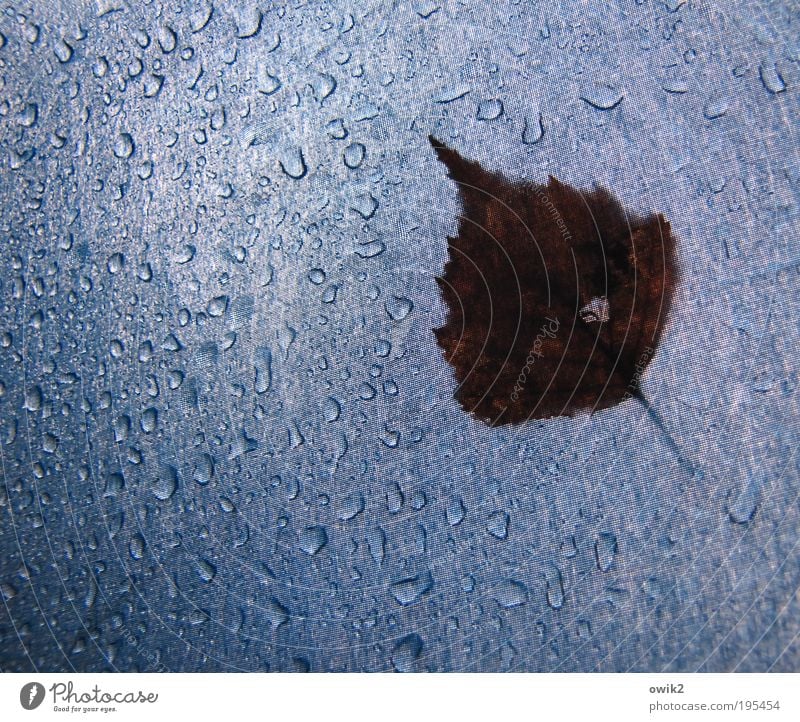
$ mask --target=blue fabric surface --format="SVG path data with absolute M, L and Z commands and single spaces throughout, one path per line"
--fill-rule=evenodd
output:
M 5 671 L 797 671 L 800 665 L 798 531 L 799 166 L 797 137 L 800 40 L 795 3 L 659 1 L 577 2 L 208 3 L 36 0 L 0 14 L 0 471 L 0 668 Z M 426 140 L 430 132 L 490 169 L 543 183 L 551 173 L 577 187 L 608 186 L 631 210 L 663 212 L 676 234 L 683 278 L 670 325 L 642 383 L 672 440 L 634 400 L 600 413 L 492 429 L 467 416 L 453 399 L 454 379 L 432 336 L 445 311 L 436 285 L 460 211 L 456 192 Z

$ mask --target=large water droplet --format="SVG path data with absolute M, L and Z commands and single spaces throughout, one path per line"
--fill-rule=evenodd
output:
M 526 585 L 519 581 L 512 579 L 508 579 L 499 583 L 492 592 L 492 596 L 502 608 L 512 608 L 524 604 L 528 598 L 528 591 Z
M 305 553 L 309 555 L 315 555 L 327 544 L 328 538 L 325 528 L 321 526 L 311 526 L 303 530 L 299 536 L 299 548 Z
M 115 157 L 122 159 L 129 159 L 134 152 L 134 143 L 130 133 L 124 132 L 119 134 L 114 144 L 113 150 Z
M 487 99 L 478 104 L 476 119 L 487 121 L 498 119 L 503 114 L 504 108 L 502 101 L 498 99 Z
M 581 99 L 593 107 L 600 110 L 609 110 L 617 106 L 624 98 L 624 94 L 621 90 L 610 85 L 602 84 L 598 84 L 587 87 L 580 94 Z

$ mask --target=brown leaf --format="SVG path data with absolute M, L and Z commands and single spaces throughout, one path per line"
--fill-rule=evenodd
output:
M 607 408 L 639 393 L 639 379 L 658 347 L 678 278 L 674 241 L 669 224 L 661 214 L 638 215 L 628 212 L 604 187 L 584 192 L 550 177 L 547 185 L 511 182 L 499 173 L 490 173 L 432 137 L 430 141 L 458 187 L 463 209 L 456 238 L 449 238 L 449 259 L 438 282 L 449 311 L 444 326 L 434 331 L 459 384 L 454 396 L 465 410 L 491 426 Z

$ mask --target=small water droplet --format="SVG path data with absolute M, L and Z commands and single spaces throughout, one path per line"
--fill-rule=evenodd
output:
M 273 628 L 276 629 L 289 620 L 289 613 L 286 607 L 273 597 L 268 600 L 265 604 L 264 609 L 265 616 Z
M 178 487 L 178 475 L 177 470 L 173 467 L 168 465 L 164 465 L 160 472 L 158 477 L 153 482 L 151 489 L 156 498 L 162 501 L 168 501 L 174 494 Z
M 228 305 L 228 297 L 224 295 L 220 295 L 210 300 L 207 306 L 207 312 L 210 317 L 221 317 L 225 312 Z
M 325 420 L 332 423 L 339 419 L 341 411 L 341 406 L 338 400 L 332 397 L 328 397 L 323 404 L 323 415 Z
M 256 5 L 248 5 L 240 9 L 236 17 L 237 38 L 244 39 L 254 37 L 260 31 L 262 22 L 262 12 Z
M 346 147 L 343 153 L 343 161 L 346 166 L 351 169 L 356 169 L 362 165 L 366 155 L 366 147 L 361 143 L 355 142 L 357 143 L 352 143 Z
M 598 569 L 604 572 L 608 572 L 612 567 L 617 551 L 617 540 L 615 535 L 610 532 L 601 532 L 598 537 L 595 543 L 595 553 Z
M 354 518 L 364 510 L 365 506 L 364 495 L 360 492 L 355 492 L 343 500 L 339 508 L 338 518 L 342 521 L 348 521 Z
M 307 168 L 301 147 L 286 149 L 281 155 L 279 159 L 280 167 L 286 175 L 296 180 L 304 177 L 307 172 Z
M 534 144 L 539 142 L 542 138 L 544 134 L 544 128 L 542 115 L 540 113 L 530 118 L 528 117 L 525 118 L 522 138 L 523 143 L 528 144 Z
M 545 572 L 546 588 L 546 597 L 548 605 L 555 609 L 560 609 L 563 605 L 565 599 L 563 585 L 562 575 L 558 567 L 551 563 L 547 568 Z
M 470 86 L 465 83 L 457 83 L 459 84 L 450 85 L 440 90 L 434 98 L 434 102 L 442 104 L 446 104 L 462 98 L 468 94 L 471 90 Z
M 350 206 L 352 210 L 358 213 L 363 219 L 368 220 L 373 217 L 379 206 L 378 200 L 370 193 L 365 193 L 355 197 Z
M 761 500 L 762 489 L 765 479 L 763 472 L 756 472 L 747 479 L 737 493 L 735 491 L 731 493 L 732 502 L 729 507 L 729 516 L 732 521 L 739 524 L 745 524 L 749 522 L 754 518 Z
M 431 573 L 427 570 L 420 574 L 400 580 L 391 584 L 390 589 L 390 593 L 398 603 L 403 606 L 409 605 L 419 600 L 421 596 L 430 591 L 433 586 L 433 579 Z
M 391 659 L 394 668 L 399 672 L 413 672 L 423 647 L 423 640 L 418 634 L 410 634 L 399 640 L 393 649 Z
M 282 86 L 281 81 L 277 75 L 272 73 L 265 66 L 261 66 L 259 72 L 257 88 L 259 92 L 265 95 L 271 95 L 278 91 Z
M 496 511 L 489 515 L 486 528 L 490 535 L 498 539 L 503 540 L 507 538 L 510 518 L 506 512 Z
M 466 510 L 462 501 L 460 498 L 452 498 L 447 507 L 445 514 L 447 522 L 452 526 L 456 526 L 462 522 L 466 514 Z
M 413 303 L 409 298 L 398 296 L 393 296 L 386 302 L 385 307 L 386 311 L 390 318 L 395 321 L 402 321 L 410 314 L 413 309 Z
M 152 73 L 144 80 L 143 87 L 143 93 L 146 98 L 152 98 L 157 96 L 160 92 L 162 88 L 164 80 L 164 76 L 156 73 Z
M 709 101 L 704 108 L 704 116 L 710 120 L 718 118 L 723 116 L 727 113 L 729 106 L 727 99 L 723 98 L 720 98 Z
M 764 86 L 770 93 L 774 94 L 783 93 L 786 89 L 786 84 L 782 76 L 774 63 L 765 63 L 760 66 L 760 77 Z
M 203 559 L 198 562 L 197 570 L 200 577 L 204 582 L 212 582 L 216 575 L 217 570 L 214 564 L 207 560 Z
M 214 462 L 212 457 L 207 453 L 202 453 L 193 468 L 193 478 L 195 482 L 201 485 L 207 485 L 213 477 L 214 473 Z
M 73 55 L 73 47 L 63 39 L 59 39 L 54 46 L 54 53 L 60 63 L 65 64 L 69 62 Z
M 432 0 L 413 0 L 412 5 L 414 10 L 421 18 L 426 19 L 428 18 L 440 9 L 440 4 Z
M 141 560 L 143 557 L 146 544 L 143 537 L 137 533 L 131 539 L 129 546 L 129 552 L 131 557 L 135 560 Z
M 158 413 L 156 408 L 152 407 L 146 409 L 142 412 L 141 425 L 142 430 L 146 433 L 151 433 L 156 430 L 158 421 Z

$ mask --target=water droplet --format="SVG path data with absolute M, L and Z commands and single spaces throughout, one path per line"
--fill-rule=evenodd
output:
M 337 82 L 333 76 L 327 73 L 321 73 L 315 77 L 312 85 L 316 99 L 321 103 L 331 95 L 336 90 Z
M 709 120 L 718 118 L 723 116 L 727 113 L 729 106 L 727 99 L 723 98 L 720 98 L 709 101 L 704 108 L 704 116 Z
M 495 120 L 503 114 L 504 108 L 502 101 L 498 99 L 488 99 L 479 103 L 477 110 L 477 119 L 485 121 Z
M 73 55 L 73 47 L 63 39 L 56 40 L 54 47 L 54 54 L 61 64 L 65 64 L 69 62 Z
M 542 115 L 540 113 L 531 118 L 525 117 L 522 139 L 523 143 L 528 144 L 534 144 L 540 141 L 544 134 L 544 128 Z
M 280 167 L 286 175 L 294 179 L 301 179 L 307 174 L 307 168 L 301 147 L 286 149 L 281 155 L 279 159 Z
M 335 284 L 330 284 L 324 291 L 321 298 L 322 302 L 326 304 L 331 304 L 336 302 L 337 295 L 339 287 Z
M 36 124 L 38 117 L 38 107 L 36 103 L 29 103 L 17 114 L 17 124 L 28 129 Z
M 405 606 L 413 603 L 419 600 L 422 595 L 430 591 L 433 585 L 433 579 L 430 571 L 426 571 L 420 574 L 400 580 L 391 584 L 389 591 L 396 601 L 401 605 Z
M 624 98 L 624 94 L 621 90 L 610 85 L 602 84 L 598 84 L 587 87 L 580 94 L 581 99 L 593 107 L 600 110 L 610 110 L 617 106 Z
M 466 510 L 462 500 L 458 497 L 451 499 L 447 507 L 445 514 L 447 522 L 452 526 L 456 526 L 462 522 L 466 514 Z
M 343 152 L 343 161 L 346 166 L 351 169 L 356 169 L 362 165 L 366 155 L 366 147 L 361 143 L 356 142 L 347 146 Z
M 689 86 L 685 79 L 677 78 L 675 79 L 668 79 L 662 83 L 662 88 L 667 92 L 673 94 L 683 94 L 689 91 Z
M 738 493 L 732 492 L 731 496 L 733 500 L 729 507 L 729 516 L 732 521 L 739 524 L 745 524 L 751 521 L 754 517 L 761 501 L 762 488 L 765 482 L 765 478 L 763 472 L 757 472 L 749 477 L 744 483 Z
M 246 7 L 240 9 L 236 17 L 237 37 L 244 39 L 254 37 L 260 31 L 262 22 L 262 12 L 257 6 L 248 4 Z
M 118 443 L 121 443 L 127 440 L 129 436 L 132 424 L 129 416 L 123 414 L 116 418 L 113 424 L 114 441 Z
M 203 30 L 209 23 L 214 13 L 214 7 L 212 3 L 201 3 L 190 15 L 190 25 L 192 33 L 197 33 Z
M 164 80 L 164 76 L 156 73 L 152 73 L 144 80 L 143 87 L 143 93 L 146 98 L 152 98 L 157 96 L 160 92 L 162 88 Z
M 254 359 L 255 375 L 255 382 L 254 387 L 257 394 L 263 394 L 270 390 L 272 383 L 272 354 L 270 348 L 266 347 L 258 347 L 256 351 Z
M 146 544 L 144 538 L 138 533 L 131 538 L 129 545 L 129 552 L 131 557 L 135 560 L 141 560 L 143 557 Z
M 174 334 L 171 333 L 167 335 L 162 344 L 162 348 L 167 351 L 176 352 L 182 350 L 183 346 L 178 339 Z
M 413 309 L 413 303 L 409 298 L 398 296 L 393 296 L 385 303 L 385 309 L 390 318 L 395 321 L 402 321 L 410 314 Z
M 286 607 L 273 597 L 267 600 L 264 607 L 264 611 L 266 618 L 274 629 L 276 629 L 289 620 L 289 613 Z
M 42 448 L 45 453 L 51 454 L 55 453 L 58 447 L 59 443 L 59 438 L 51 433 L 49 432 L 45 432 L 42 437 Z
M 216 575 L 217 570 L 214 564 L 207 560 L 203 559 L 198 562 L 197 570 L 200 577 L 204 582 L 212 582 Z
M 379 527 L 374 527 L 367 532 L 366 539 L 370 554 L 377 564 L 382 564 L 385 557 L 386 535 L 383 529 Z
M 259 70 L 258 81 L 257 87 L 258 91 L 265 95 L 271 95 L 275 93 L 281 88 L 282 84 L 278 76 L 269 71 L 265 66 L 261 66 Z
M 141 425 L 142 430 L 146 433 L 151 433 L 156 430 L 158 421 L 158 413 L 156 408 L 152 407 L 146 409 L 142 412 Z
M 122 474 L 112 473 L 106 479 L 106 485 L 104 490 L 103 488 L 103 497 L 114 497 L 122 493 L 122 491 L 125 487 L 125 478 Z
M 323 415 L 326 421 L 330 422 L 334 422 L 339 419 L 341 411 L 341 406 L 338 400 L 333 397 L 328 397 L 323 404 Z
M 26 392 L 24 402 L 24 408 L 30 412 L 35 412 L 41 409 L 43 401 L 43 395 L 39 386 L 31 386 Z
M 207 453 L 202 453 L 193 468 L 193 478 L 195 482 L 201 485 L 207 485 L 213 477 L 215 468 L 213 458 Z
M 119 134 L 114 144 L 113 150 L 115 157 L 122 159 L 129 159 L 134 152 L 134 143 L 130 133 L 124 132 Z
M 598 569 L 604 572 L 608 572 L 612 567 L 617 551 L 617 538 L 612 532 L 601 532 L 598 537 L 595 543 L 595 554 Z
M 210 317 L 219 317 L 223 315 L 227 309 L 228 303 L 228 297 L 224 295 L 220 295 L 210 300 L 207 306 L 207 312 Z
M 410 634 L 399 640 L 393 649 L 391 659 L 393 665 L 398 672 L 413 672 L 423 647 L 423 640 L 418 634 Z
M 357 195 L 350 205 L 351 209 L 358 213 L 363 219 L 367 220 L 373 217 L 379 205 L 378 200 L 370 193 Z
M 413 0 L 412 5 L 414 10 L 421 18 L 426 19 L 430 17 L 434 13 L 440 9 L 440 4 L 432 0 Z
M 174 494 L 178 487 L 178 475 L 177 470 L 173 467 L 168 465 L 164 465 L 160 472 L 158 477 L 152 483 L 151 489 L 156 498 L 162 501 L 168 501 Z
M 486 529 L 495 538 L 503 540 L 507 538 L 510 518 L 508 514 L 500 511 L 495 511 L 488 517 Z
M 469 85 L 465 83 L 458 83 L 444 88 L 434 97 L 434 102 L 442 104 L 449 103 L 464 97 L 472 90 Z
M 764 86 L 770 93 L 774 94 L 783 93 L 786 89 L 786 84 L 782 76 L 774 63 L 769 64 L 765 63 L 760 66 L 760 77 Z
M 158 30 L 157 35 L 157 39 L 160 47 L 163 53 L 168 54 L 172 52 L 176 48 L 177 42 L 177 36 L 174 30 L 169 25 L 161 25 Z
M 107 267 L 109 273 L 116 274 L 122 271 L 125 265 L 125 258 L 123 253 L 114 253 L 108 258 Z
M 367 401 L 373 399 L 376 395 L 376 389 L 369 382 L 364 382 L 360 384 L 358 393 L 360 399 Z
M 336 119 L 329 121 L 326 126 L 326 130 L 330 138 L 337 140 L 347 138 L 348 132 L 341 117 Z
M 311 526 L 303 530 L 299 536 L 299 548 L 305 553 L 309 555 L 315 555 L 327 544 L 328 538 L 325 528 L 321 526 Z
M 373 258 L 381 254 L 386 250 L 386 246 L 384 242 L 378 239 L 359 243 L 355 251 L 358 256 L 364 259 Z
M 364 510 L 365 506 L 364 495 L 360 492 L 355 492 L 343 500 L 340 506 L 338 516 L 341 521 L 348 521 L 354 518 Z
M 555 609 L 560 609 L 564 602 L 564 593 L 562 577 L 560 570 L 552 562 L 547 568 L 545 572 L 546 588 L 546 596 L 548 605 Z
M 528 601 L 528 591 L 526 585 L 519 581 L 512 579 L 508 579 L 499 583 L 492 592 L 492 598 L 502 607 L 507 609 L 516 607 L 522 605 Z

